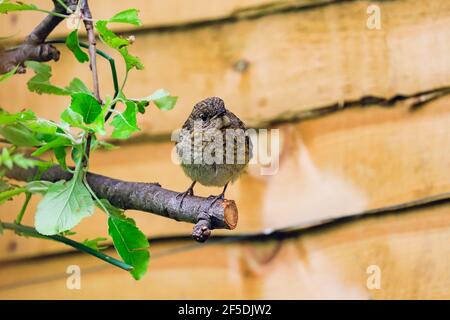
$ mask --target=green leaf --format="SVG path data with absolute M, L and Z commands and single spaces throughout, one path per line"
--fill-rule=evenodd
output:
M 92 93 L 89 88 L 85 85 L 83 81 L 78 78 L 74 78 L 70 83 L 67 89 L 73 93 L 77 92 L 81 92 L 89 94 L 93 94 Z
M 114 206 L 106 199 L 99 199 L 99 202 L 101 203 L 96 202 L 96 206 L 102 210 L 109 215 L 116 217 L 116 218 L 127 219 L 125 215 L 124 216 L 124 211 Z
M 28 121 L 24 124 L 34 132 L 44 134 L 50 135 L 54 135 L 57 132 L 58 128 L 57 124 L 51 121 L 39 118 L 39 119 Z
M 101 237 L 97 237 L 97 238 L 89 240 L 89 239 L 84 240 L 82 243 L 84 245 L 88 247 L 97 251 L 103 250 L 108 248 L 108 246 L 103 246 L 99 243 L 102 242 L 103 242 L 107 240 L 107 238 Z
M 34 10 L 38 9 L 35 5 L 29 4 L 25 4 L 20 2 L 12 3 L 8 0 L 3 0 L 5 1 L 0 2 L 0 13 L 4 14 L 10 12 L 15 11 Z
M 26 188 L 28 192 L 36 194 L 35 193 L 43 194 L 47 193 L 48 189 L 54 183 L 47 181 L 31 181 L 26 184 Z
M 28 158 L 26 157 L 22 154 L 18 153 L 19 154 L 15 154 L 12 156 L 12 160 L 15 165 L 24 169 L 27 169 L 32 168 L 39 165 L 40 161 L 33 159 Z
M 3 148 L 2 150 L 1 159 L 1 163 L 9 169 L 12 169 L 13 165 L 13 162 L 9 152 L 7 148 Z
M 12 114 L 4 110 L 0 109 L 0 125 L 11 124 L 12 124 L 18 121 L 25 121 L 32 120 L 36 119 L 35 113 L 30 110 L 28 110 Z
M 17 146 L 31 147 L 35 146 L 39 146 L 41 143 L 36 137 L 31 130 L 26 127 L 21 123 L 0 127 L 0 134 L 7 140 L 11 143 Z
M 129 54 L 127 47 L 122 47 L 124 48 L 120 48 L 119 51 L 124 59 L 126 64 L 126 67 L 127 71 L 128 71 L 134 68 L 138 70 L 142 70 L 144 69 L 144 65 L 143 64 L 137 56 L 132 56 L 134 55 Z
M 26 61 L 25 64 L 27 67 L 33 69 L 36 75 L 27 82 L 28 88 L 30 91 L 35 92 L 39 94 L 48 93 L 46 94 L 65 95 L 69 95 L 72 93 L 65 88 L 63 88 L 50 84 L 49 80 L 51 77 L 51 67 L 45 63 L 41 63 L 34 61 Z
M 91 94 L 81 93 L 75 93 L 71 95 L 72 99 L 70 108 L 79 114 L 83 117 L 84 123 L 88 124 L 93 123 L 102 111 L 102 108 L 99 102 Z
M 53 149 L 61 147 L 69 146 L 73 145 L 72 144 L 71 140 L 65 137 L 60 136 L 45 144 L 41 147 L 34 151 L 31 155 L 36 157 L 41 155 L 47 151 Z
M 128 23 L 136 26 L 140 26 L 141 25 L 141 21 L 138 17 L 138 10 L 136 9 L 129 9 L 118 13 L 112 17 L 109 21 L 110 22 L 123 23 Z
M 54 235 L 71 229 L 77 225 L 83 218 L 91 215 L 94 210 L 94 202 L 88 190 L 83 183 L 80 174 L 76 175 L 68 182 L 63 181 L 59 181 L 51 185 L 41 202 L 38 204 L 35 220 L 35 227 L 38 232 L 45 235 Z
M 1 82 L 9 78 L 16 73 L 16 72 L 18 68 L 18 66 L 17 66 L 8 72 L 0 76 L 0 82 Z
M 26 188 L 18 187 L 11 189 L 1 192 L 0 193 L 0 204 L 2 204 L 8 200 L 12 199 L 13 197 L 18 195 L 27 191 Z
M 126 110 L 119 114 L 114 117 L 111 123 L 115 128 L 111 136 L 112 138 L 121 139 L 125 139 L 131 136 L 131 134 L 140 130 L 137 128 L 136 113 L 136 106 L 134 102 L 129 100 L 125 102 L 126 106 Z
M 82 115 L 74 111 L 70 108 L 66 108 L 61 115 L 61 120 L 71 126 L 85 129 L 86 127 L 83 123 L 83 119 Z
M 154 101 L 155 105 L 160 109 L 163 110 L 168 111 L 173 109 L 177 101 L 178 97 L 168 96 L 167 97 L 163 97 Z
M 138 106 L 139 112 L 144 113 L 142 109 L 146 107 L 149 102 L 153 102 L 159 109 L 167 111 L 173 109 L 177 101 L 178 97 L 174 96 L 171 96 L 169 92 L 163 89 L 159 89 L 149 96 L 139 99 L 133 99 L 132 101 L 136 102 Z
M 147 238 L 136 226 L 133 220 L 118 218 L 114 216 L 110 216 L 108 220 L 109 234 L 112 237 L 115 248 L 122 259 L 127 263 L 133 266 L 133 270 L 130 272 L 135 279 L 138 280 L 146 273 L 150 257 L 149 250 L 148 252 L 149 244 Z
M 106 44 L 112 48 L 117 49 L 118 49 L 122 47 L 127 46 L 131 43 L 126 39 L 122 38 L 117 35 L 107 27 L 107 25 L 108 21 L 104 20 L 100 20 L 96 22 L 95 27 L 98 32 L 101 39 Z
M 89 61 L 89 56 L 83 51 L 82 50 L 79 44 L 78 35 L 77 30 L 73 30 L 68 36 L 66 39 L 66 46 L 70 49 L 68 50 L 72 51 L 76 58 L 80 63 L 83 63 Z
M 0 192 L 2 192 L 10 189 L 14 186 L 12 186 L 10 184 L 3 180 L 0 180 Z
M 96 22 L 95 27 L 99 34 L 102 41 L 109 46 L 114 49 L 118 50 L 124 59 L 126 64 L 127 71 L 131 70 L 131 69 L 135 68 L 141 71 L 144 67 L 141 61 L 135 56 L 129 54 L 127 47 L 131 44 L 129 40 L 122 38 L 117 35 L 107 27 L 108 21 L 104 20 L 100 20 Z
M 119 148 L 118 146 L 102 140 L 99 140 L 98 142 L 98 146 L 102 148 L 103 148 L 108 151 L 115 150 Z
M 67 170 L 67 166 L 66 159 L 67 153 L 65 147 L 58 147 L 53 149 L 54 154 L 60 166 L 65 170 Z

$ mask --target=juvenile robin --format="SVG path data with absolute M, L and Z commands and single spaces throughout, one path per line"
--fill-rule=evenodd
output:
M 180 193 L 181 199 L 180 205 L 186 195 L 193 195 L 193 188 L 197 182 L 206 186 L 218 186 L 223 187 L 222 193 L 213 198 L 211 205 L 218 199 L 223 199 L 226 190 L 229 183 L 235 181 L 244 170 L 252 156 L 252 144 L 247 132 L 245 125 L 236 115 L 226 109 L 223 100 L 217 97 L 211 97 L 197 103 L 183 126 L 179 137 L 176 143 L 176 151 L 181 161 L 181 165 L 185 174 L 194 181 L 185 192 Z

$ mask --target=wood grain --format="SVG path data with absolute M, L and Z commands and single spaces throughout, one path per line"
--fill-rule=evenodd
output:
M 400 94 L 411 94 L 450 85 L 450 42 L 445 40 L 450 38 L 450 2 L 433 2 L 433 6 L 422 0 L 380 2 L 384 16 L 381 30 L 368 30 L 366 24 L 368 2 L 359 1 L 321 7 L 313 10 L 295 11 L 227 24 L 212 25 L 199 28 L 169 32 L 140 33 L 130 51 L 141 57 L 146 67 L 145 71 L 131 73 L 125 92 L 129 97 L 144 97 L 162 86 L 180 97 L 176 108 L 169 113 L 152 108 L 140 118 L 141 134 L 154 135 L 168 135 L 183 123 L 195 103 L 209 96 L 218 95 L 224 99 L 228 107 L 249 125 L 256 125 L 269 119 L 286 118 L 291 114 L 349 100 L 357 100 L 366 95 L 374 95 L 388 98 Z M 0 105 L 7 110 L 16 111 L 30 107 L 43 117 L 58 120 L 60 112 L 70 103 L 69 97 L 52 97 L 50 107 L 48 97 L 26 92 L 26 82 L 30 75 L 17 77 L 3 84 L 0 93 Z M 54 83 L 65 86 L 75 76 L 82 78 L 90 85 L 89 65 L 78 66 L 72 56 L 63 49 L 63 56 L 54 68 Z M 99 67 L 103 95 L 112 94 L 108 65 L 102 61 Z M 120 62 L 118 70 L 124 70 Z
M 247 173 L 228 189 L 227 198 L 235 200 L 239 209 L 239 223 L 233 233 L 258 231 L 355 213 L 366 210 L 410 201 L 450 191 L 450 155 L 447 147 L 450 143 L 450 97 L 434 101 L 422 109 L 412 112 L 407 103 L 401 103 L 392 108 L 372 107 L 348 109 L 328 116 L 293 124 L 280 125 L 280 157 L 279 170 L 272 176 L 262 176 L 259 164 L 251 164 Z M 91 163 L 91 171 L 125 180 L 152 182 L 158 181 L 166 188 L 182 191 L 186 189 L 190 182 L 179 166 L 171 161 L 172 143 L 146 143 L 126 146 L 114 151 L 94 153 Z M 6 234 L 0 243 L 0 260 L 41 254 L 67 249 L 58 244 L 19 238 L 12 234 Z M 192 226 L 145 213 L 129 211 L 129 214 L 137 220 L 137 224 L 151 237 L 174 234 L 190 235 Z M 74 230 L 78 232 L 75 238 L 81 240 L 107 235 L 105 215 L 99 212 L 92 217 L 86 219 Z M 12 221 L 19 210 L 20 202 L 10 202 L 2 206 L 1 220 Z M 195 191 L 198 195 L 220 194 L 221 189 L 196 186 Z M 33 225 L 34 208 L 38 199 L 34 199 L 24 220 L 26 224 Z
M 313 4 L 323 3 L 338 2 L 339 0 L 231 0 L 224 1 L 220 0 L 167 0 L 163 1 L 155 0 L 139 0 L 117 1 L 112 5 L 106 0 L 95 0 L 90 6 L 95 19 L 108 19 L 118 12 L 131 8 L 139 9 L 139 16 L 142 22 L 141 29 L 152 29 L 164 27 L 173 27 L 226 19 L 253 16 L 268 13 L 285 8 L 299 8 Z M 11 36 L 8 41 L 19 41 L 29 33 L 43 18 L 45 14 L 32 12 L 11 12 L 0 20 L 0 30 L 7 30 L 6 34 L 0 36 Z M 53 32 L 52 37 L 59 37 L 67 35 L 67 27 L 64 23 Z M 111 24 L 112 29 L 118 31 L 137 29 L 129 24 Z M 37 0 L 32 3 L 43 9 L 52 10 L 52 4 L 46 0 Z M 84 33 L 84 29 L 79 31 Z
M 450 226 L 449 204 L 445 204 L 400 214 L 368 219 L 304 235 L 290 240 L 278 241 L 203 245 L 182 249 L 186 243 L 152 246 L 153 255 L 147 276 L 137 283 L 125 272 L 111 267 L 87 256 L 80 254 L 30 262 L 3 264 L 0 270 L 0 299 L 98 299 L 102 298 L 117 299 L 337 299 L 450 299 L 449 259 L 444 258 L 449 256 Z M 81 290 L 67 290 L 66 285 L 66 268 L 70 265 L 78 265 L 81 269 Z M 367 268 L 372 265 L 379 266 L 381 273 L 381 288 L 369 290 L 366 284 L 368 277 Z

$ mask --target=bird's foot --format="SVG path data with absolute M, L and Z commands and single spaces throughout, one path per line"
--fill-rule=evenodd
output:
M 182 206 L 184 200 L 187 195 L 192 196 L 194 195 L 193 188 L 194 184 L 195 186 L 195 181 L 187 190 L 176 195 L 176 199 L 178 200 L 181 196 L 181 199 L 178 208 L 180 209 Z
M 216 201 L 220 200 L 224 200 L 224 193 L 222 193 L 216 196 L 212 195 L 208 196 L 208 199 L 212 200 L 211 201 L 208 207 L 208 210 L 206 211 L 209 211 Z

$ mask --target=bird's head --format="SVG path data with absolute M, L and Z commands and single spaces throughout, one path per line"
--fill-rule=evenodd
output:
M 212 120 L 221 116 L 226 113 L 224 102 L 221 98 L 215 97 L 210 97 L 199 102 L 194 106 L 190 116 L 191 120 L 198 121 L 208 122 Z

